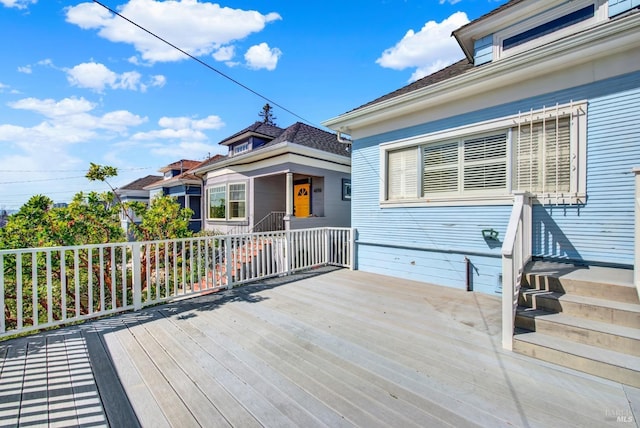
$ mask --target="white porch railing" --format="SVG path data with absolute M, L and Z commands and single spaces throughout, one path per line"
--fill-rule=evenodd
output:
M 635 193 L 634 197 L 635 203 L 635 232 L 634 243 L 635 241 L 634 250 L 634 282 L 640 299 L 640 225 L 640 167 L 637 167 L 632 170 L 635 176 Z
M 130 310 L 138 310 L 146 306 L 186 297 L 210 293 L 260 279 L 285 275 L 317 266 L 332 265 L 353 268 L 353 230 L 348 228 L 319 228 L 304 230 L 230 235 L 144 242 L 130 242 L 81 246 L 0 250 L 0 337 L 41 329 Z
M 531 258 L 532 252 L 532 219 L 531 196 L 524 192 L 514 192 L 514 203 L 502 248 L 502 273 L 503 277 L 502 292 L 502 347 L 511 351 L 514 326 L 515 314 L 518 302 L 521 280 L 524 268 Z

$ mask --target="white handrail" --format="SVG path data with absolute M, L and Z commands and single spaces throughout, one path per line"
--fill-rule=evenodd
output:
M 635 176 L 635 193 L 634 197 L 635 201 L 635 223 L 634 254 L 635 258 L 634 263 L 634 282 L 640 299 L 640 225 L 640 167 L 636 167 L 632 169 Z
M 145 307 L 181 298 L 214 292 L 257 280 L 284 275 L 318 266 L 331 265 L 352 268 L 354 264 L 352 246 L 355 232 L 349 228 L 316 228 L 287 231 L 196 237 L 181 239 L 79 246 L 0 250 L 0 337 L 51 327 L 130 310 L 139 310 Z
M 531 232 L 532 228 L 531 197 L 525 192 L 514 192 L 514 203 L 502 248 L 502 276 L 503 280 L 502 289 L 502 347 L 511 351 L 514 328 L 515 313 L 517 306 L 521 276 L 526 265 L 531 260 Z

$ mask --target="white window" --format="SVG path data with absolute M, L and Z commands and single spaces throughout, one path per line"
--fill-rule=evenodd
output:
M 246 201 L 245 197 L 246 193 L 245 188 L 245 183 L 239 183 L 235 184 L 229 184 L 229 219 L 245 219 L 245 213 Z
M 586 171 L 586 103 L 572 104 L 548 108 L 405 140 L 381 145 L 381 167 L 386 177 L 381 188 L 381 205 L 415 205 L 434 203 L 444 204 L 481 202 L 486 203 L 505 203 L 512 200 L 512 191 L 526 191 L 535 195 L 540 202 L 564 204 L 577 203 L 584 200 Z
M 236 145 L 234 148 L 234 154 L 238 154 L 243 153 L 249 150 L 249 143 L 247 142 Z
M 220 186 L 210 187 L 208 190 L 209 212 L 209 219 L 226 219 L 226 185 L 222 185 Z
M 208 218 L 212 220 L 242 220 L 246 218 L 246 183 L 232 183 L 213 186 L 208 188 Z

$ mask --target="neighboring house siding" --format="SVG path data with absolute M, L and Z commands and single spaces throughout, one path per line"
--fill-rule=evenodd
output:
M 534 207 L 534 250 L 535 254 L 609 263 L 633 264 L 633 177 L 630 171 L 633 166 L 640 165 L 640 127 L 637 118 L 640 113 L 640 72 L 535 97 L 361 139 L 354 142 L 352 161 L 352 226 L 358 229 L 358 269 L 464 289 L 466 281 L 465 255 L 472 264 L 472 286 L 474 290 L 493 293 L 498 289 L 501 269 L 500 249 L 512 206 L 442 206 L 399 208 L 380 208 L 379 197 L 381 176 L 378 144 L 510 115 L 521 111 L 588 99 L 587 205 L 581 206 Z M 487 241 L 482 237 L 482 228 L 499 231 L 499 243 Z M 613 224 L 608 219 L 612 210 L 628 211 L 629 215 Z M 620 196 L 613 205 L 609 197 L 614 192 Z M 560 229 L 565 234 L 557 236 Z

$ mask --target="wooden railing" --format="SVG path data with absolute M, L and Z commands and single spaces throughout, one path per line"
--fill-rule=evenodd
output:
M 635 203 L 635 232 L 634 243 L 635 241 L 634 250 L 634 282 L 640 299 L 640 225 L 640 167 L 635 167 L 633 171 L 635 178 L 635 193 L 634 197 Z
M 87 319 L 141 308 L 181 298 L 209 293 L 265 278 L 280 276 L 318 266 L 331 265 L 353 268 L 353 230 L 348 228 L 320 228 L 303 230 L 216 236 L 144 242 L 131 242 L 70 247 L 37 248 L 0 251 L 0 337 L 47 328 Z
M 532 252 L 532 212 L 530 195 L 524 192 L 514 192 L 514 203 L 502 248 L 502 344 L 503 348 L 511 350 L 514 327 L 514 322 L 523 271 L 526 264 L 530 261 Z

